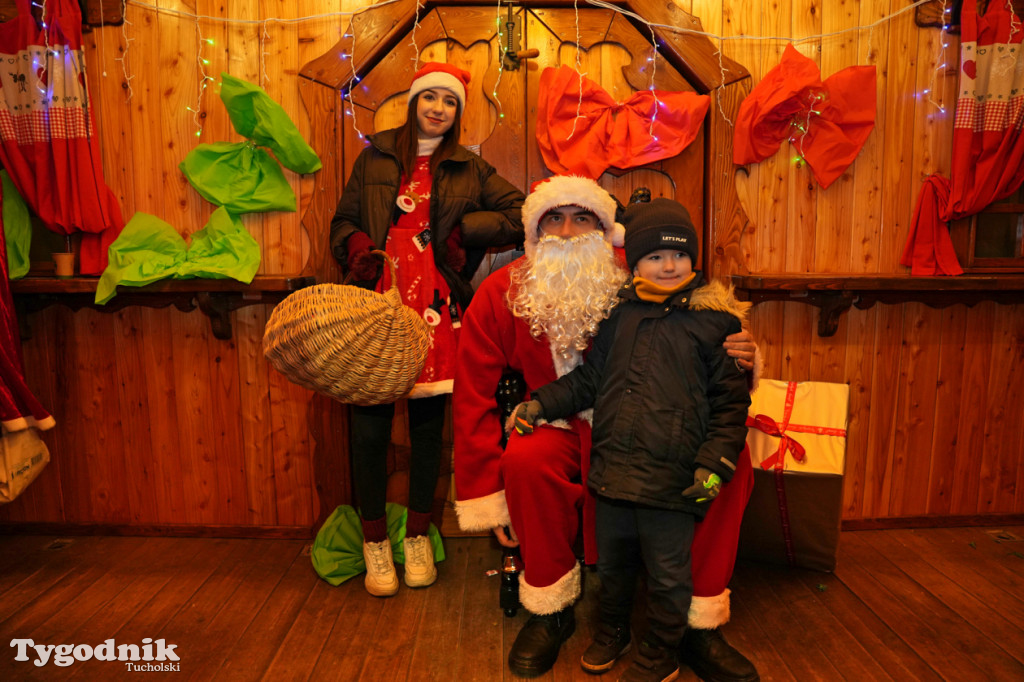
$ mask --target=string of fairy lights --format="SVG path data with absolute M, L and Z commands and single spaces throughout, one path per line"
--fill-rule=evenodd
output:
M 194 22 L 197 42 L 197 69 L 199 76 L 195 106 L 185 106 L 193 116 L 197 137 L 202 135 L 201 113 L 204 94 L 210 81 L 216 80 L 205 71 L 211 62 L 203 56 L 204 46 L 214 46 L 214 39 L 203 35 L 202 24 L 206 22 L 231 25 L 256 26 L 260 29 L 260 85 L 266 83 L 266 43 L 269 39 L 267 27 L 270 22 L 283 26 L 295 25 L 310 21 L 351 18 L 366 11 L 402 1 L 387 0 L 352 11 L 336 11 L 301 17 L 283 18 L 242 19 L 207 15 L 159 6 L 138 0 L 121 0 L 123 22 L 121 27 L 123 46 L 120 57 L 114 58 L 121 63 L 129 101 L 132 95 L 131 80 L 136 77 L 130 73 L 128 58 L 129 50 L 134 39 L 129 34 L 132 24 L 127 17 L 127 6 L 161 15 L 173 16 Z M 659 41 L 655 29 L 703 37 L 718 44 L 717 55 L 722 83 L 727 79 L 721 47 L 728 41 L 791 43 L 795 45 L 822 40 L 850 32 L 868 31 L 869 50 L 874 29 L 933 0 L 919 0 L 879 18 L 871 23 L 800 37 L 765 35 L 738 35 L 726 36 L 696 29 L 652 22 L 623 8 L 601 0 L 584 0 L 588 5 L 620 13 L 649 29 L 651 33 L 652 54 L 646 59 L 650 65 L 649 88 L 655 103 L 650 125 L 651 136 L 661 102 L 658 98 L 654 85 L 656 74 Z M 943 114 L 947 107 L 933 97 L 937 77 L 946 69 L 945 52 L 949 46 L 949 21 L 952 10 L 950 0 L 943 0 L 941 35 L 937 43 L 936 67 L 931 72 L 928 87 L 921 92 Z M 498 92 L 504 69 L 502 56 L 512 23 L 505 24 L 501 16 L 502 4 L 499 0 L 496 5 L 497 44 L 499 57 L 496 61 L 498 73 L 490 95 L 497 106 L 499 119 L 505 117 Z M 355 106 L 350 91 L 360 79 L 353 50 L 356 40 L 352 39 L 348 52 L 341 52 L 338 57 L 349 62 L 352 72 L 351 85 L 339 90 L 343 109 L 351 118 L 360 140 L 366 138 L 356 125 Z M 580 91 L 572 135 L 582 107 L 582 80 L 587 74 L 581 71 L 579 10 L 577 0 L 573 4 L 576 17 L 576 58 L 575 69 L 580 78 Z M 794 129 L 800 134 L 799 147 L 813 116 L 821 114 L 817 107 L 824 98 L 822 93 L 811 97 L 805 118 L 793 122 Z M 418 64 L 421 49 L 416 40 L 423 3 L 417 0 L 411 40 L 415 55 L 413 59 Z M 1020 22 L 1016 20 L 1011 29 L 1011 36 L 1020 30 Z M 47 0 L 32 3 L 45 9 Z
M 926 95 L 929 103 L 938 108 L 941 113 L 945 113 L 946 109 L 942 102 L 936 101 L 933 96 L 937 75 L 946 68 L 947 64 L 945 61 L 945 50 L 949 47 L 948 38 L 949 23 L 951 18 L 952 8 L 952 4 L 947 4 L 947 0 L 943 0 L 942 27 L 941 34 L 936 42 L 937 50 L 935 61 L 937 65 L 930 74 L 928 87 L 921 92 Z

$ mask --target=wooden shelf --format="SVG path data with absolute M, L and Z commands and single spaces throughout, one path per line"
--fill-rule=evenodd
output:
M 952 277 L 915 277 L 908 275 L 828 274 L 752 274 L 732 275 L 732 283 L 740 299 L 750 301 L 755 304 L 766 301 L 794 301 L 803 302 L 819 308 L 818 335 L 824 337 L 832 336 L 836 332 L 840 316 L 852 306 L 862 309 L 870 308 L 877 302 L 892 304 L 910 302 L 920 302 L 932 307 L 940 308 L 962 303 L 971 306 L 981 301 L 994 301 L 1001 304 L 1024 303 L 1024 275 L 980 275 Z
M 316 284 L 313 276 L 256 276 L 250 285 L 231 279 L 215 279 L 163 280 L 141 287 L 118 286 L 116 296 L 104 305 L 96 305 L 94 301 L 98 278 L 83 277 L 61 278 L 50 276 L 28 276 L 10 283 L 23 339 L 31 338 L 31 331 L 27 321 L 27 315 L 57 304 L 76 310 L 87 307 L 104 312 L 114 312 L 129 306 L 141 306 L 161 308 L 173 305 L 184 313 L 197 309 L 210 318 L 212 332 L 217 339 L 226 340 L 232 337 L 230 312 L 249 305 L 278 302 L 294 291 Z

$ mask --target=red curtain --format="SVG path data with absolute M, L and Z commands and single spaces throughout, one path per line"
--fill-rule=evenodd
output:
M 107 248 L 123 227 L 120 206 L 103 178 L 100 153 L 86 84 L 80 9 L 75 0 L 47 0 L 41 29 L 30 14 L 30 0 L 17 0 L 18 16 L 0 26 L 0 130 L 0 160 L 25 201 L 49 229 L 64 235 L 81 230 L 80 273 L 98 276 L 107 267 Z
M 960 275 L 963 271 L 956 259 L 946 222 L 975 214 L 993 202 L 1007 197 L 1018 189 L 1024 179 L 1024 63 L 1022 52 L 1024 26 L 1011 10 L 1008 0 L 992 0 L 985 14 L 979 16 L 975 2 L 965 2 L 962 9 L 960 77 L 953 136 L 951 179 L 935 175 L 928 177 L 919 195 L 910 234 L 901 261 L 915 275 Z

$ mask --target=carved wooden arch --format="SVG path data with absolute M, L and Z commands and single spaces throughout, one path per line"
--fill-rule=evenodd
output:
M 354 109 L 355 124 L 362 131 L 373 131 L 373 111 L 393 93 L 403 91 L 414 73 L 412 33 L 420 46 L 442 39 L 465 45 L 463 35 L 472 35 L 469 41 L 494 40 L 496 7 L 477 0 L 426 1 L 400 0 L 386 5 L 371 7 L 353 17 L 350 29 L 329 51 L 301 67 L 300 91 L 311 120 L 310 143 L 325 162 L 302 222 L 310 237 L 311 253 L 304 272 L 314 274 L 322 281 L 336 281 L 338 272 L 328 251 L 326 232 L 345 178 L 362 144 L 346 111 Z M 749 71 L 737 62 L 721 55 L 715 45 L 703 36 L 655 28 L 659 57 L 674 69 L 662 69 L 655 87 L 671 90 L 695 90 L 713 98 L 703 138 L 704 182 L 702 187 L 704 268 L 710 276 L 719 277 L 748 272 L 739 239 L 751 224 L 737 197 L 732 152 L 732 125 L 740 104 L 750 89 Z M 702 30 L 699 19 L 663 0 L 622 0 L 612 3 L 653 23 Z M 635 46 L 652 31 L 645 24 L 635 25 L 625 14 L 614 13 L 603 35 L 581 35 L 581 49 L 604 40 Z M 521 0 L 515 7 L 533 9 L 574 7 L 571 0 Z M 646 88 L 647 77 L 635 62 L 622 68 L 627 81 L 636 89 Z M 493 131 L 497 138 L 515 126 L 532 125 L 525 115 L 509 116 Z M 502 173 L 525 190 L 534 178 L 514 173 Z M 672 79 L 671 70 L 683 75 L 685 82 Z M 489 72 L 486 93 L 497 76 Z M 351 108 L 342 97 L 350 97 L 355 106 Z
M 310 143 L 323 161 L 323 169 L 315 175 L 312 197 L 303 197 L 303 225 L 310 238 L 310 256 L 303 274 L 313 274 L 322 282 L 340 281 L 328 244 L 329 225 L 348 172 L 365 144 L 355 130 L 374 131 L 374 115 L 396 93 L 405 93 L 414 71 L 412 33 L 419 48 L 443 40 L 448 58 L 470 43 L 488 42 L 497 53 L 496 6 L 475 0 L 418 3 L 414 0 L 399 0 L 355 15 L 351 27 L 333 48 L 301 68 L 300 92 L 310 118 Z M 658 51 L 655 87 L 667 90 L 695 90 L 711 97 L 710 111 L 701 137 L 678 157 L 660 162 L 651 172 L 670 175 L 678 198 L 689 206 L 699 205 L 703 228 L 704 269 L 710 276 L 723 277 L 746 270 L 739 239 L 750 224 L 737 196 L 732 158 L 732 125 L 740 103 L 751 87 L 747 70 L 727 57 L 720 60 L 717 48 L 704 37 L 655 29 Z M 345 406 L 321 396 L 313 397 L 306 420 L 315 446 L 314 472 L 320 509 L 318 524 L 339 504 L 350 503 L 347 418 Z M 535 113 L 524 111 L 529 97 L 523 97 L 522 87 L 536 88 L 541 64 L 534 64 L 522 79 L 505 78 L 498 83 L 498 97 L 507 113 L 482 144 L 481 153 L 508 179 L 525 190 L 543 167 L 535 144 L 527 145 L 526 158 L 507 158 L 516 155 L 488 154 L 488 144 L 501 150 L 502 139 L 532 139 Z M 579 40 L 581 51 L 601 43 L 621 43 L 634 55 L 650 49 L 650 29 L 644 24 L 636 25 L 622 13 L 580 6 L 579 13 L 591 13 Z M 654 23 L 701 29 L 700 22 L 666 0 L 632 0 L 615 4 Z M 547 9 L 573 11 L 572 0 L 526 0 L 515 5 L 539 16 Z M 636 90 L 648 87 L 648 79 L 635 60 L 621 69 L 628 86 Z M 476 72 L 470 86 L 483 82 L 483 98 L 474 93 L 468 101 L 488 99 L 497 74 Z M 547 27 L 554 43 L 575 42 L 576 34 Z M 690 169 L 686 175 L 674 172 L 683 167 Z

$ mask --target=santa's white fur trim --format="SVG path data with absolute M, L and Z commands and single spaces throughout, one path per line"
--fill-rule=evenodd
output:
M 541 219 L 549 210 L 563 206 L 578 206 L 592 211 L 599 220 L 607 240 L 615 246 L 621 246 L 624 234 L 624 227 L 615 221 L 617 205 L 613 197 L 592 179 L 577 176 L 559 175 L 537 183 L 525 201 L 522 210 L 522 219 L 525 231 L 525 252 L 529 257 L 540 237 L 539 224 Z
M 441 381 L 428 383 L 416 384 L 406 397 L 412 399 L 430 397 L 452 393 L 453 387 L 453 380 L 449 379 Z
M 616 247 L 623 247 L 625 231 L 624 225 L 616 222 L 611 230 L 607 232 L 612 245 Z
M 554 343 L 550 343 L 549 346 L 551 350 L 553 362 L 557 377 L 561 377 L 570 372 L 583 363 L 583 359 L 582 352 L 575 350 L 570 350 L 570 357 L 566 358 L 556 351 Z M 576 414 L 580 419 L 592 425 L 593 419 L 593 408 L 588 408 Z M 570 428 L 568 423 L 564 419 L 560 419 L 550 423 L 560 428 Z
M 762 374 L 763 368 L 763 357 L 759 348 L 755 346 L 754 366 L 752 372 L 752 376 L 750 380 L 750 391 L 753 392 L 757 390 L 759 384 L 759 380 Z
M 721 594 L 710 597 L 692 597 L 691 604 L 688 613 L 688 627 L 698 629 L 714 629 L 726 624 L 730 618 L 730 589 L 725 589 Z
M 577 562 L 570 571 L 550 586 L 542 587 L 531 586 L 527 581 L 527 570 L 520 574 L 520 587 L 519 594 L 521 603 L 526 610 L 533 614 L 540 615 L 548 615 L 559 611 L 569 606 L 579 597 L 581 590 L 581 572 L 580 567 Z
M 454 506 L 460 528 L 464 531 L 488 531 L 500 526 L 512 526 L 505 497 L 504 489 L 483 497 L 456 501 Z
M 549 342 L 549 347 L 551 351 L 554 369 L 558 378 L 564 376 L 583 363 L 583 359 L 582 352 L 574 349 L 568 350 L 569 358 L 556 351 L 556 344 L 553 342 Z

